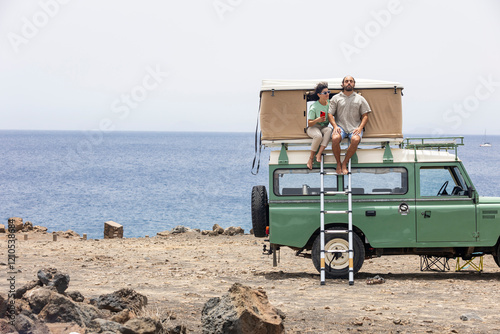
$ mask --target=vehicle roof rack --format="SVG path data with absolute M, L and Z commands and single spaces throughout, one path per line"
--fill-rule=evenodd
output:
M 279 157 L 279 164 L 288 164 L 288 160 L 289 162 L 287 151 L 290 146 L 298 147 L 303 146 L 310 146 L 313 140 L 309 138 L 307 139 L 298 139 L 276 140 L 262 140 L 262 146 L 273 148 L 280 147 L 281 149 Z M 403 143 L 403 138 L 362 138 L 359 146 L 371 146 L 372 149 L 374 145 L 375 146 L 380 149 L 384 149 L 384 155 L 383 162 L 393 162 L 393 155 L 391 149 L 391 145 L 396 145 L 401 146 Z M 356 152 L 352 158 L 355 163 L 357 163 L 357 157 Z M 342 142 L 342 144 L 349 144 L 346 137 Z
M 272 148 L 281 147 L 284 145 L 287 147 L 291 147 L 310 146 L 312 142 L 312 138 L 307 138 L 303 139 L 293 139 L 271 140 L 262 140 L 261 143 L 266 147 Z M 359 146 L 366 145 L 372 146 L 377 145 L 384 147 L 388 144 L 391 145 L 401 145 L 405 139 L 402 138 L 362 138 Z M 347 139 L 343 139 L 342 143 L 347 143 Z
M 452 136 L 450 137 L 421 137 L 405 138 L 401 146 L 402 148 L 409 149 L 413 149 L 415 153 L 415 161 L 417 161 L 417 155 L 416 151 L 420 149 L 426 149 L 431 150 L 436 149 L 439 151 L 443 150 L 447 151 L 453 149 L 455 153 L 455 160 L 458 160 L 458 146 L 463 146 L 464 144 L 463 139 L 465 138 L 462 136 Z

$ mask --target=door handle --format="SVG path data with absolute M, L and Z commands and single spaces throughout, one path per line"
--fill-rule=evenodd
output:
M 423 211 L 425 212 L 421 212 L 421 215 L 425 216 L 423 217 L 426 218 L 430 218 L 431 216 L 431 211 Z

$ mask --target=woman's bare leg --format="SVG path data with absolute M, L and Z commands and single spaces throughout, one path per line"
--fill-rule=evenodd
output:
M 321 162 L 321 157 L 323 153 L 324 149 L 325 151 L 326 146 L 320 146 L 320 147 L 316 156 L 316 160 L 317 162 Z
M 309 159 L 307 163 L 307 167 L 310 169 L 312 169 L 313 163 L 315 152 L 316 151 L 311 151 Z

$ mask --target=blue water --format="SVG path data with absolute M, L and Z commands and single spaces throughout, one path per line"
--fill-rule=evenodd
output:
M 223 227 L 240 226 L 248 232 L 251 227 L 250 198 L 252 185 L 268 183 L 266 162 L 257 177 L 250 173 L 254 149 L 254 135 L 250 133 L 183 133 L 129 132 L 101 134 L 95 132 L 92 137 L 80 132 L 54 132 L 0 131 L 0 183 L 2 187 L 0 194 L 1 211 L 0 218 L 5 225 L 9 217 L 18 216 L 37 225 L 45 226 L 51 231 L 72 229 L 80 234 L 87 233 L 89 238 L 102 238 L 104 221 L 112 220 L 123 225 L 125 237 L 152 236 L 161 231 L 169 230 L 178 225 L 184 225 L 192 228 L 209 229 L 216 223 Z
M 247 231 L 251 228 L 250 197 L 252 185 L 268 185 L 267 166 L 269 151 L 264 149 L 261 160 L 261 169 L 257 177 L 250 173 L 254 152 L 254 133 L 198 133 L 126 132 L 98 133 L 39 131 L 0 131 L 0 221 L 6 225 L 8 217 L 18 216 L 37 225 L 45 226 L 51 231 L 71 229 L 80 234 L 87 233 L 89 238 L 102 238 L 104 221 L 112 220 L 123 225 L 125 237 L 152 236 L 161 231 L 169 230 L 178 225 L 184 225 L 192 228 L 209 229 L 216 223 L 224 227 L 240 226 Z M 459 148 L 459 156 L 463 161 L 480 195 L 487 196 L 500 196 L 500 136 L 489 136 L 488 140 L 494 146 L 481 149 L 482 136 L 465 136 L 465 146 Z

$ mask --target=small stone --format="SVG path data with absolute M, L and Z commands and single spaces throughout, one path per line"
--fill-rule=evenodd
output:
M 215 234 L 222 234 L 224 233 L 224 229 L 220 226 L 218 224 L 214 224 L 212 230 L 213 231 L 217 233 Z
M 120 323 L 103 319 L 96 319 L 94 320 L 99 326 L 101 331 L 98 333 L 123 333 L 125 329 L 123 327 Z
M 33 227 L 33 231 L 36 232 L 46 233 L 48 229 L 45 227 L 37 225 L 36 225 Z
M 130 320 L 124 324 L 124 328 L 121 333 L 126 333 L 130 330 L 130 333 L 160 333 L 162 330 L 162 324 L 157 320 L 151 318 L 145 317 L 139 317 Z
M 366 284 L 370 285 L 377 284 L 381 284 L 385 283 L 385 279 L 381 277 L 378 275 L 377 275 L 372 278 L 368 278 L 366 281 Z
M 475 320 L 482 321 L 482 318 L 481 318 L 477 315 L 473 313 L 468 313 L 460 316 L 460 319 L 463 321 Z
M 19 217 L 12 217 L 8 219 L 8 228 L 12 228 L 17 232 L 23 229 L 24 225 L 23 223 L 23 219 Z
M 22 230 L 24 232 L 32 231 L 34 228 L 33 229 L 33 225 L 30 221 L 26 221 L 28 222 L 25 222 Z
M 54 275 L 53 280 L 49 282 L 48 286 L 54 286 L 60 294 L 61 293 L 62 293 L 68 288 L 70 279 L 69 276 L 70 275 L 58 273 Z
M 172 235 L 173 234 L 177 234 L 190 232 L 194 232 L 196 231 L 192 229 L 181 225 L 179 225 L 175 227 L 171 230 Z
M 58 272 L 58 270 L 54 268 L 45 268 L 38 271 L 37 276 L 42 284 L 50 287 L 54 286 L 59 293 L 63 293 L 67 289 L 69 285 L 70 279 L 69 275 Z
M 73 300 L 73 301 L 78 302 L 83 302 L 85 298 L 84 297 L 79 291 L 70 291 L 72 292 L 68 292 L 65 294 Z
M 223 234 L 226 235 L 233 236 L 237 234 L 244 234 L 244 230 L 240 227 L 228 227 L 228 228 L 224 230 Z
M 49 282 L 57 272 L 57 269 L 53 268 L 45 268 L 38 271 L 37 276 L 40 281 L 43 285 L 48 285 Z
M 125 309 L 113 315 L 111 318 L 112 321 L 117 322 L 123 324 L 136 316 L 128 309 Z
M 34 280 L 27 283 L 21 287 L 16 290 L 15 298 L 20 298 L 28 291 L 36 287 L 41 286 L 42 286 L 42 283 L 39 281 L 41 280 Z

